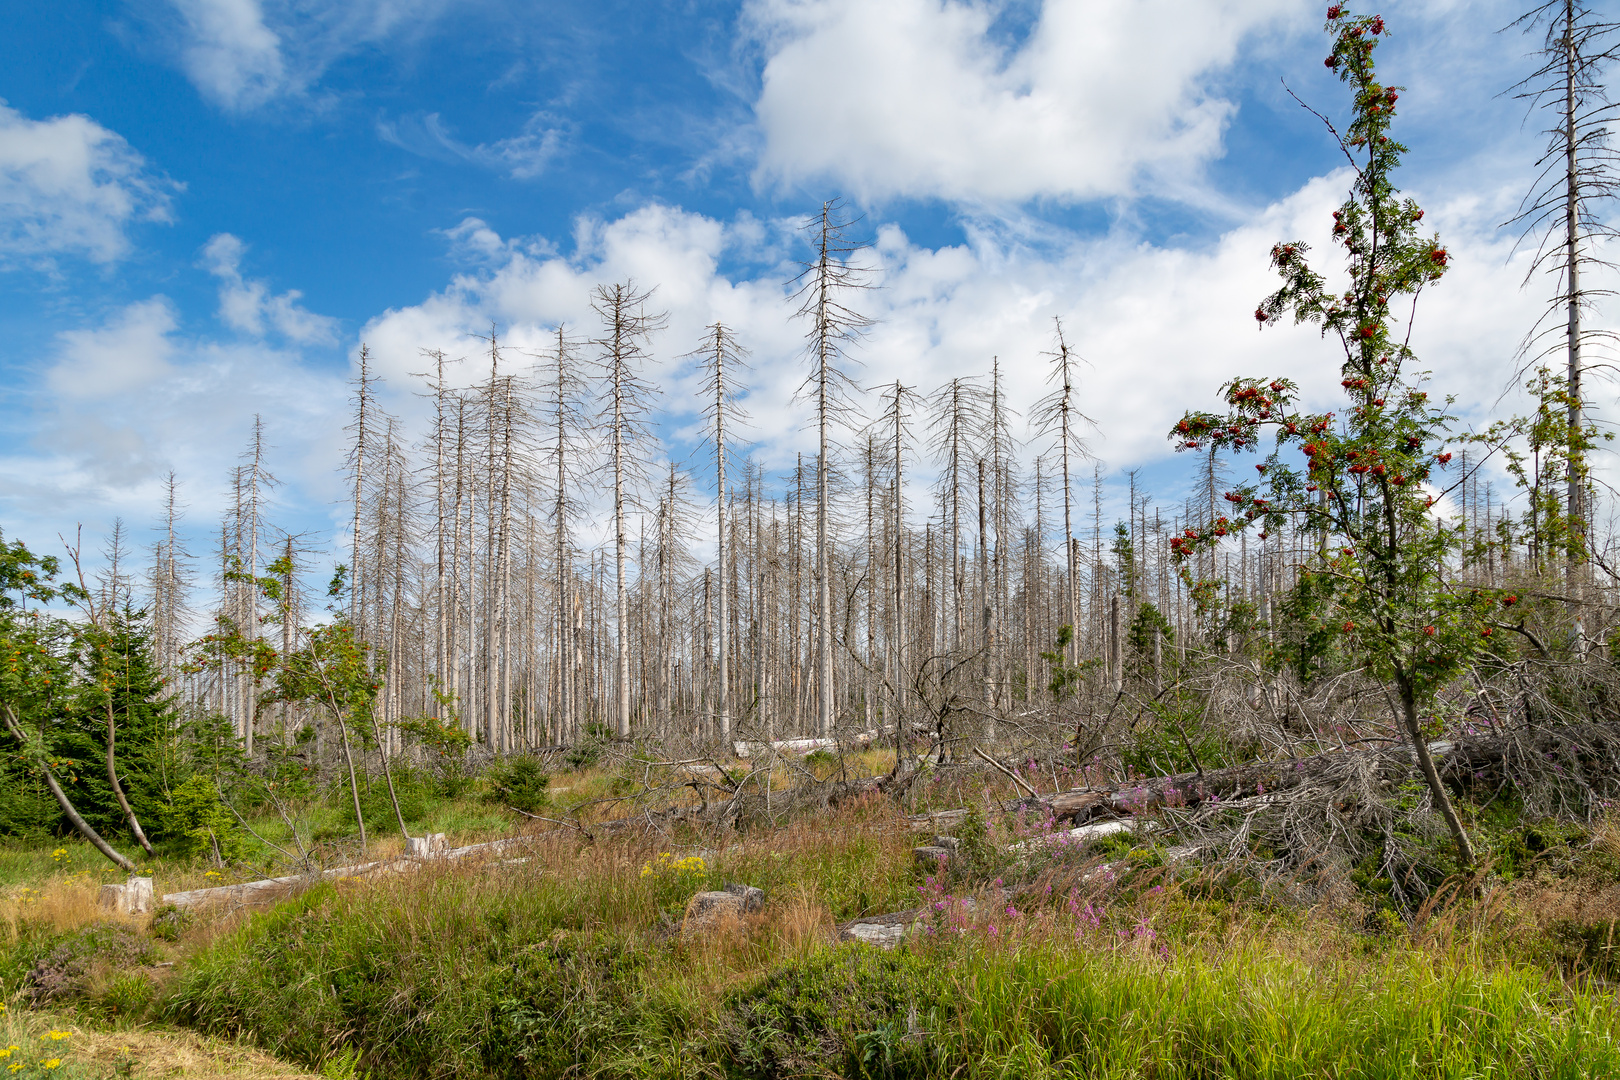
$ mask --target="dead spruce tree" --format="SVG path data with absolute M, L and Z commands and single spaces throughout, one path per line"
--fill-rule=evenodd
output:
M 723 743 L 731 738 L 730 655 L 731 569 L 727 498 L 728 439 L 747 418 L 737 403 L 743 389 L 739 373 L 747 368 L 747 351 L 737 340 L 734 332 L 718 321 L 707 328 L 703 344 L 691 355 L 703 371 L 699 392 L 704 403 L 703 416 L 708 425 L 707 435 L 714 453 L 716 485 L 716 613 L 714 623 L 716 634 L 714 705 L 711 726 L 712 735 Z
M 652 439 L 649 414 L 655 387 L 644 378 L 643 369 L 650 360 L 650 336 L 665 325 L 665 315 L 646 312 L 645 306 L 653 291 L 639 292 L 628 282 L 598 286 L 591 302 L 602 323 L 602 337 L 595 339 L 603 384 L 599 396 L 599 422 L 605 429 L 612 472 L 617 634 L 615 731 L 619 739 L 631 736 L 630 634 L 627 589 L 628 534 L 626 524 L 627 504 L 647 480 L 644 466 Z
M 578 555 L 574 539 L 575 520 L 580 511 L 578 496 L 582 476 L 589 474 L 595 447 L 586 367 L 576 345 L 559 325 L 551 348 L 541 359 L 537 372 L 546 434 L 542 450 L 542 468 L 550 484 L 557 670 L 553 708 L 556 738 L 564 744 L 575 740 L 583 733 L 580 702 L 583 677 L 582 598 L 576 584 Z
M 833 670 L 832 557 L 830 482 L 833 426 L 850 424 L 857 414 L 854 402 L 858 389 L 845 368 L 851 361 L 848 351 L 872 322 L 849 304 L 852 295 L 869 286 L 870 270 L 853 263 L 851 258 L 865 246 L 850 239 L 852 224 L 838 200 L 825 201 L 819 214 L 804 225 L 815 252 L 795 281 L 796 316 L 811 323 L 806 335 L 810 371 L 795 398 L 809 401 L 814 409 L 817 434 L 815 579 L 818 731 L 823 739 L 832 736 L 836 705 Z
M 1583 591 L 1590 512 L 1584 505 L 1590 445 L 1583 379 L 1593 351 L 1613 338 L 1583 317 L 1607 291 L 1590 287 L 1590 272 L 1606 268 L 1597 246 L 1617 233 L 1600 212 L 1620 189 L 1619 156 L 1609 137 L 1618 108 L 1608 95 L 1605 78 L 1620 52 L 1620 23 L 1600 18 L 1588 5 L 1571 0 L 1551 0 L 1522 15 L 1513 25 L 1543 36 L 1540 67 L 1514 88 L 1518 97 L 1551 117 L 1540 174 L 1508 226 L 1519 228 L 1536 249 L 1526 278 L 1545 273 L 1558 282 L 1554 297 L 1521 346 L 1520 374 L 1551 354 L 1564 353 L 1565 373 L 1558 391 L 1565 397 L 1566 582 L 1572 603 L 1574 640 L 1579 653 L 1586 637 Z
M 980 387 L 969 378 L 952 378 L 931 400 L 928 427 L 930 448 L 940 471 L 935 493 L 944 535 L 944 547 L 948 563 L 945 578 L 949 583 L 946 606 L 950 613 L 946 620 L 946 650 L 953 653 L 962 652 L 966 601 L 966 564 L 962 554 L 963 502 L 972 498 L 970 488 L 978 460 L 977 443 L 984 425 Z
M 881 395 L 883 404 L 876 425 L 885 437 L 890 466 L 889 520 L 888 527 L 889 549 L 887 553 L 890 596 L 890 617 L 887 628 L 890 656 L 886 670 L 897 749 L 904 739 L 904 719 L 908 705 L 907 686 L 911 679 L 909 648 L 911 641 L 907 588 L 908 570 L 906 555 L 908 531 L 905 509 L 905 457 L 911 439 L 907 424 L 917 406 L 916 391 L 898 380 Z
M 1073 468 L 1080 461 L 1089 459 L 1090 453 L 1083 436 L 1084 428 L 1094 424 L 1079 408 L 1078 367 L 1082 360 L 1067 342 L 1060 319 L 1054 317 L 1054 346 L 1051 352 L 1052 366 L 1047 379 L 1055 388 L 1036 404 L 1032 417 L 1036 437 L 1047 440 L 1059 462 L 1063 501 L 1065 617 L 1072 634 L 1069 649 L 1069 664 L 1078 664 L 1080 657 L 1080 605 L 1078 583 L 1078 560 L 1073 525 Z

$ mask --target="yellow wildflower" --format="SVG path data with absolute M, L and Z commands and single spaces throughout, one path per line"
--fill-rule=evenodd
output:
M 42 1063 L 45 1069 L 55 1069 L 61 1065 L 61 1058 L 51 1058 Z

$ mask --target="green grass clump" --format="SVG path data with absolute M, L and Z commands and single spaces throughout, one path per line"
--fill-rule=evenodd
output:
M 1526 969 L 1433 965 L 1430 958 L 1406 952 L 1373 965 L 1316 966 L 1249 949 L 1224 958 L 1164 958 L 1149 949 L 1042 948 L 1005 951 L 947 947 L 910 955 L 876 956 L 851 945 L 773 973 L 731 1001 L 728 1012 L 741 1036 L 732 1043 L 729 1065 L 752 1077 L 834 1073 L 847 1077 L 974 1078 L 1225 1078 L 1300 1080 L 1310 1077 L 1413 1078 L 1520 1076 L 1585 1078 L 1620 1074 L 1612 1000 L 1605 994 L 1571 993 Z
M 1355 949 L 1304 926 L 1249 928 L 1193 917 L 1201 902 L 1162 893 L 1152 909 L 1063 916 L 1058 907 L 985 911 L 975 922 L 944 921 L 900 952 L 782 940 L 787 908 L 780 899 L 754 924 L 687 937 L 669 919 L 662 876 L 627 858 L 614 873 L 445 874 L 390 888 L 321 888 L 238 929 L 192 960 L 160 1008 L 168 1020 L 211 1034 L 251 1039 L 278 1056 L 316 1068 L 339 1058 L 376 1077 L 521 1077 L 949 1078 L 1313 1078 L 1592 1077 L 1620 1075 L 1620 1047 L 1611 995 L 1566 984 L 1535 969 L 1388 938 L 1381 949 Z

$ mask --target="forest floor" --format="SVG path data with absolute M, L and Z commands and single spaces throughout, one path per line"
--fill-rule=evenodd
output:
M 105 872 L 78 842 L 0 848 L 0 1023 L 16 1076 L 639 1077 L 1595 1077 L 1619 1075 L 1620 820 L 1584 827 L 1475 815 L 1495 870 L 1467 887 L 1443 881 L 1418 917 L 1402 919 L 1375 885 L 1273 889 L 1232 867 L 1178 865 L 1159 843 L 1118 835 L 1055 849 L 1039 827 L 996 812 L 1018 792 L 995 772 L 963 768 L 931 774 L 901 806 L 874 793 L 771 825 L 721 832 L 685 824 L 585 833 L 512 813 L 470 791 L 418 802 L 412 832 L 445 831 L 456 844 L 527 835 L 523 854 L 425 865 L 416 873 L 334 881 L 267 908 L 109 917 L 95 902 Z M 626 794 L 647 787 L 633 770 L 593 768 L 552 773 L 540 816 L 596 823 L 624 814 Z M 149 860 L 161 895 L 276 870 L 274 849 L 254 843 L 257 853 L 225 871 L 175 855 Z M 949 867 L 917 861 L 912 849 L 932 839 L 920 813 L 967 806 L 983 810 L 951 830 L 963 843 Z M 765 889 L 763 908 L 702 919 L 688 913 L 693 894 L 734 883 Z M 899 949 L 847 941 L 850 922 L 886 915 L 911 928 Z M 342 851 L 343 805 L 336 799 L 303 807 L 303 822 Z M 876 752 L 844 765 L 809 764 L 821 779 L 881 771 L 887 760 Z M 268 844 L 288 843 L 280 817 L 260 814 L 247 822 Z M 403 841 L 379 822 L 370 855 L 398 853 Z

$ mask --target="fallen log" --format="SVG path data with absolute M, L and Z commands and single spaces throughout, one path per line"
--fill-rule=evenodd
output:
M 516 837 L 447 850 L 442 846 L 443 834 L 433 834 L 441 842 L 418 845 L 412 856 L 390 860 L 379 860 L 317 872 L 290 875 L 235 884 L 165 894 L 160 898 L 163 904 L 181 908 L 225 905 L 233 908 L 269 904 L 298 895 L 317 883 L 376 874 L 413 872 L 429 861 L 453 861 L 481 854 L 498 854 L 513 846 L 529 844 L 529 837 Z M 428 842 L 434 838 L 420 838 Z
M 1123 816 L 1164 807 L 1194 807 L 1290 791 L 1354 767 L 1376 783 L 1395 785 L 1416 774 L 1417 762 L 1410 745 L 1399 744 L 1376 749 L 1330 751 L 1296 759 L 1248 763 L 1225 769 L 1188 772 L 1107 787 L 1090 787 L 1021 799 L 1008 805 L 1008 812 L 1050 816 L 1055 822 L 1079 825 L 1094 819 Z M 1444 781 L 1457 788 L 1497 785 L 1532 772 L 1566 773 L 1591 786 L 1620 786 L 1620 724 L 1581 724 L 1469 736 L 1426 744 Z

